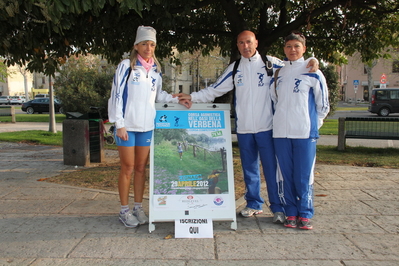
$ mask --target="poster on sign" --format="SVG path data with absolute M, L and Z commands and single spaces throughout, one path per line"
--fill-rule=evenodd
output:
M 157 112 L 155 123 L 155 128 L 151 147 L 150 170 L 150 216 L 149 231 L 152 232 L 155 228 L 154 222 L 173 222 L 177 219 L 200 218 L 206 218 L 218 221 L 232 221 L 231 228 L 236 230 L 236 220 L 234 186 L 234 177 L 232 161 L 232 149 L 230 119 L 230 106 L 226 104 L 195 104 L 189 109 L 179 104 L 156 104 Z

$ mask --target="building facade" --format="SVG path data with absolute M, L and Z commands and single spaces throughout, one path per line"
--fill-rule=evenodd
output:
M 3 78 L 5 82 L 0 82 L 0 95 L 13 96 L 17 96 L 22 95 L 26 96 L 26 92 L 30 93 L 29 92 L 32 85 L 33 76 L 31 72 L 28 71 L 23 67 L 15 65 L 7 68 L 7 76 Z
M 38 94 L 49 94 L 49 84 L 50 82 L 49 77 L 41 73 L 36 72 L 32 73 L 22 67 L 14 65 L 7 68 L 7 77 L 4 78 L 5 82 L 0 82 L 0 95 L 17 96 L 21 95 L 25 96 L 27 100 L 32 99 Z
M 348 102 L 356 102 L 369 101 L 369 86 L 367 68 L 362 62 L 359 54 L 354 54 L 354 56 L 348 58 L 348 64 L 340 67 L 339 69 L 341 88 L 341 100 Z M 375 66 L 371 67 L 372 84 L 373 88 L 379 88 L 381 83 L 381 78 L 384 73 L 386 79 L 383 81 L 386 87 L 399 87 L 399 49 L 394 49 L 390 54 L 392 58 L 386 59 L 381 58 L 375 61 Z

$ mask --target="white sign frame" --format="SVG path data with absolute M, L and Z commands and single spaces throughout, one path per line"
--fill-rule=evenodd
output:
M 234 179 L 231 132 L 230 117 L 230 104 L 216 104 L 212 103 L 204 104 L 195 104 L 189 109 L 179 104 L 167 103 L 156 103 L 157 114 L 155 122 L 156 129 L 153 135 L 153 140 L 151 144 L 150 156 L 149 205 L 149 226 L 148 228 L 150 233 L 155 230 L 155 226 L 154 222 L 175 222 L 176 219 L 193 219 L 206 218 L 215 221 L 231 221 L 231 230 L 237 230 L 234 184 Z M 220 174 L 227 178 L 227 188 L 220 194 L 202 191 L 205 194 L 180 194 L 176 195 L 172 193 L 186 193 L 182 191 L 177 192 L 173 192 L 170 186 L 179 186 L 186 183 L 169 182 L 165 182 L 168 187 L 162 194 L 156 186 L 160 183 L 158 173 L 155 177 L 155 166 L 160 167 L 161 160 L 157 156 L 158 145 L 154 143 L 157 135 L 157 129 L 179 129 L 184 128 L 202 133 L 207 132 L 224 140 L 225 157 L 226 163 L 224 171 Z M 193 129 L 194 121 L 188 120 L 201 115 L 209 115 L 219 119 L 216 124 L 210 122 L 205 125 L 211 127 L 207 129 Z M 172 179 L 181 180 L 181 177 L 193 176 L 195 179 L 196 174 L 186 175 L 172 174 Z M 210 175 L 207 177 L 202 175 L 202 180 L 209 180 Z M 206 188 L 199 187 L 198 192 L 202 189 Z M 183 124 L 180 128 L 179 123 Z M 217 125 L 214 129 L 213 125 Z M 178 156 L 177 149 L 176 156 Z

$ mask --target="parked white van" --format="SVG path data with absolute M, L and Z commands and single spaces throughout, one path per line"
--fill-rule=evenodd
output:
M 11 98 L 11 96 L 0 96 L 0 104 L 10 104 Z
M 26 102 L 26 100 L 25 96 L 11 96 L 10 104 L 22 104 Z

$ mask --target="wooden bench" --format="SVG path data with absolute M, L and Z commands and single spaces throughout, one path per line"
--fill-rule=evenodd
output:
M 12 123 L 16 123 L 15 112 L 15 107 L 13 106 L 0 106 L 0 116 L 11 116 Z
M 392 118 L 384 117 L 340 117 L 338 127 L 338 150 L 344 150 L 346 145 L 346 138 L 369 139 L 380 139 L 395 140 L 399 140 L 399 117 Z

